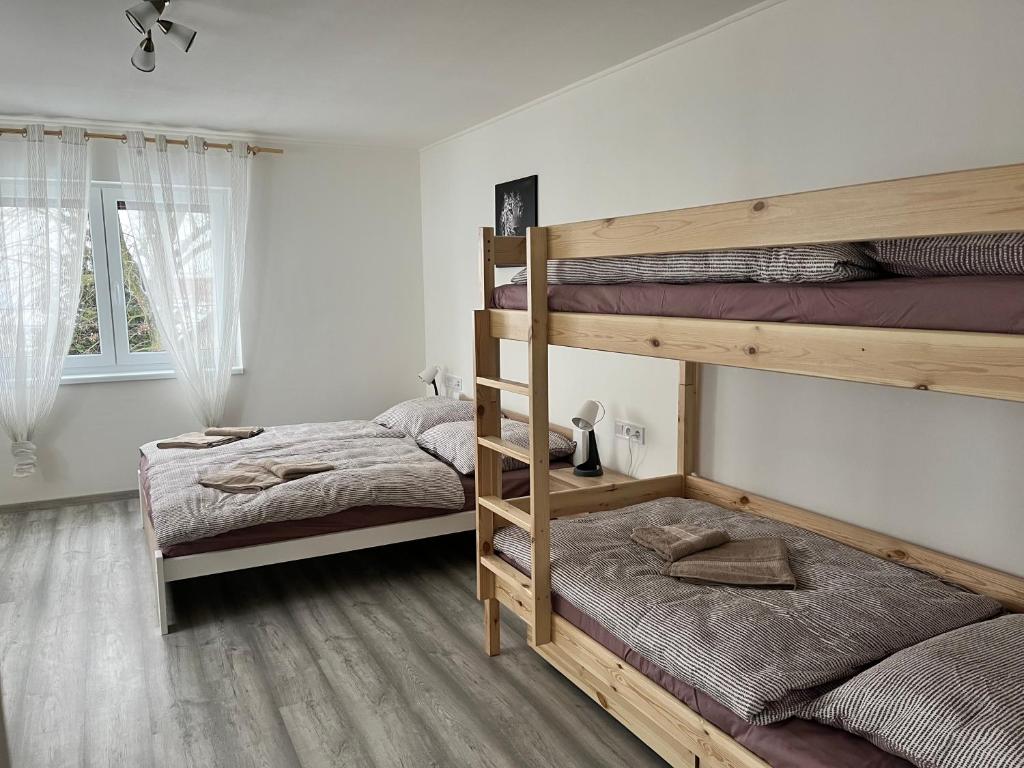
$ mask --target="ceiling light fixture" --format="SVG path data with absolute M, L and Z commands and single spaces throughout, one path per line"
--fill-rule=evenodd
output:
M 152 40 L 151 32 L 147 32 L 145 37 L 136 49 L 131 58 L 131 63 L 137 69 L 143 72 L 152 72 L 155 68 L 156 62 L 155 47 Z
M 198 32 L 182 24 L 161 19 L 157 23 L 157 25 L 169 39 L 177 45 L 184 52 L 188 53 Z
M 167 0 L 146 0 L 126 10 L 126 16 L 131 23 L 139 32 L 144 34 L 149 31 L 161 16 L 167 4 Z
M 133 54 L 131 60 L 136 69 L 145 72 L 153 72 L 156 62 L 155 47 L 152 37 L 152 28 L 156 26 L 178 47 L 186 53 L 190 51 L 197 34 L 195 30 L 179 23 L 162 18 L 162 14 L 171 0 L 145 0 L 124 11 L 134 28 L 145 35 Z

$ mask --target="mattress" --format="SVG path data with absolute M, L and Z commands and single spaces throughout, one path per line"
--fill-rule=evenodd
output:
M 636 283 L 613 285 L 551 285 L 548 289 L 551 311 L 681 317 L 709 319 L 1024 334 L 1024 276 L 957 276 L 921 278 L 894 278 L 826 284 L 731 283 L 680 284 Z M 493 308 L 523 310 L 527 308 L 526 285 L 502 285 L 493 291 Z
M 162 550 L 163 556 L 167 558 L 259 545 L 306 537 L 436 517 L 454 513 L 451 509 L 408 506 L 363 506 L 340 511 L 314 518 L 270 523 L 235 530 L 191 542 L 171 545 Z M 527 495 L 529 491 L 529 468 L 508 471 L 503 474 L 503 497 L 510 498 Z M 464 490 L 466 500 L 462 512 L 475 507 L 475 486 L 473 477 L 456 473 Z M 140 460 L 141 487 L 148 508 L 152 509 L 147 471 L 147 460 L 143 455 Z M 551 462 L 552 469 L 570 465 L 564 462 Z
M 911 764 L 878 748 L 866 739 L 814 721 L 792 718 L 776 724 L 764 726 L 751 725 L 714 699 L 668 673 L 641 655 L 602 627 L 599 622 L 560 596 L 553 595 L 552 604 L 554 612 L 579 629 L 751 751 L 776 768 L 911 768 Z
M 916 641 L 997 613 L 1002 608 L 993 600 L 959 590 L 934 577 L 871 556 L 793 526 L 689 500 L 666 498 L 617 510 L 555 521 L 551 528 L 553 608 L 560 615 L 771 764 L 803 768 L 837 766 L 907 766 L 862 739 L 798 718 L 805 702 L 857 673 L 866 665 Z M 707 528 L 723 528 L 735 539 L 777 536 L 786 540 L 799 589 L 786 591 L 691 585 L 662 576 L 660 558 L 629 540 L 634 527 L 679 523 Z M 529 568 L 529 543 L 519 530 L 503 529 L 495 536 L 495 551 L 525 574 Z

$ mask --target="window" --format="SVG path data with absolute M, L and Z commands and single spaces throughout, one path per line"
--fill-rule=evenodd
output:
M 117 185 L 93 185 L 90 201 L 89 225 L 87 230 L 80 302 L 71 344 L 65 363 L 63 380 L 67 383 L 113 379 L 153 378 L 173 375 L 170 357 L 163 347 L 144 291 L 138 266 L 133 256 L 133 242 L 124 223 L 133 210 L 138 210 L 135 203 L 127 201 Z M 236 359 L 235 373 L 241 371 Z

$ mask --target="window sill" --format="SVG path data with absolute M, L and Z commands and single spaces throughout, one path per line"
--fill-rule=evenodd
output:
M 167 379 L 175 378 L 174 370 L 163 370 L 123 371 L 97 373 L 65 373 L 61 379 L 61 385 L 134 381 L 141 381 Z M 240 366 L 232 367 L 232 375 L 244 375 L 244 368 Z

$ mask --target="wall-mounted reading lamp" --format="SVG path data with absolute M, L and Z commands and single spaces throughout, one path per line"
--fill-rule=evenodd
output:
M 429 366 L 418 374 L 418 378 L 425 384 L 429 384 L 433 386 L 435 396 L 439 395 L 439 393 L 436 381 L 439 371 L 438 366 Z
M 575 467 L 574 474 L 587 477 L 601 476 L 603 472 L 596 439 L 594 428 L 605 416 L 605 408 L 601 402 L 593 400 L 586 400 L 572 420 L 573 425 L 583 431 L 589 433 L 586 460 L 581 464 Z

